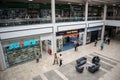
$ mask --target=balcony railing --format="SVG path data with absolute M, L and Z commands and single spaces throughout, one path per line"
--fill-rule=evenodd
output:
M 57 23 L 62 22 L 73 22 L 80 21 L 84 21 L 84 17 L 62 17 L 60 18 L 56 18 L 56 21 Z
M 0 22 L 0 27 L 14 26 L 25 25 L 39 24 L 44 24 L 53 22 L 52 21 L 52 19 L 50 18 L 32 18 L 28 19 L 6 19 L 8 20 L 1 19 Z M 72 22 L 83 21 L 86 19 L 83 17 L 64 17 L 60 18 L 56 18 L 56 23 L 63 22 Z M 102 18 L 100 17 L 88 17 L 88 20 L 102 20 Z
M 88 21 L 93 20 L 102 20 L 102 17 L 88 17 Z
M 110 16 L 105 19 L 110 20 L 120 20 L 120 16 L 115 16 L 117 17 L 113 16 Z
M 52 21 L 52 19 L 50 18 L 34 18 L 30 19 L 12 19 L 2 20 L 4 19 L 0 20 L 0 27 L 12 26 L 25 25 L 39 24 L 47 23 L 51 23 Z

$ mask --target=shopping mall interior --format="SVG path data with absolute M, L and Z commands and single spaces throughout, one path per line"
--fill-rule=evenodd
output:
M 119 60 L 120 54 L 120 0 L 5 0 L 0 2 L 0 80 L 91 80 L 119 80 L 120 78 L 119 73 L 120 75 L 120 58 Z M 53 65 L 54 59 L 54 54 L 56 53 L 58 57 L 62 53 L 62 60 L 63 64 L 60 68 L 58 64 Z M 92 66 L 89 65 L 94 65 L 93 67 L 99 66 L 99 70 L 93 73 L 88 69 Z M 80 66 L 77 61 L 83 57 L 86 58 L 86 62 Z M 98 63 L 93 63 L 92 58 L 98 56 L 100 61 L 98 66 Z M 37 53 L 39 57 L 39 63 L 36 63 L 36 57 Z M 77 50 L 75 50 L 75 45 L 77 45 Z M 103 50 L 101 49 L 101 45 L 103 45 Z M 58 62 L 59 60 L 61 58 L 58 58 Z M 96 40 L 97 42 L 95 46 Z M 80 72 L 79 69 L 77 69 L 80 68 Z

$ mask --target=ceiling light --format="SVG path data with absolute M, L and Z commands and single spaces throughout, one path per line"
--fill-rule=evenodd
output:
M 34 1 L 32 0 L 27 0 L 30 1 Z
M 81 5 L 83 4 L 78 4 Z
M 67 3 L 70 4 L 72 3 Z
M 113 6 L 116 6 L 116 4 L 113 4 Z

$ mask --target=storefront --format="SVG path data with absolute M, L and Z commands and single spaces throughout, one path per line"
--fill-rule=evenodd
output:
M 43 55 L 48 54 L 50 54 L 51 56 L 52 52 L 52 40 L 51 42 L 52 38 L 52 35 L 45 35 L 41 36 L 40 40 L 41 38 L 41 47 L 42 47 L 41 51 Z
M 57 42 L 56 40 L 57 44 L 57 52 L 68 50 L 73 48 L 74 46 L 73 47 L 74 41 L 77 41 L 81 46 L 83 43 L 83 37 L 84 29 L 80 29 L 78 30 L 73 30 L 69 31 L 59 32 L 55 35 L 57 35 Z
M 102 27 L 91 27 L 93 28 L 88 28 L 87 31 L 87 35 L 86 42 L 87 44 L 95 41 L 96 40 L 100 40 L 101 38 Z
M 44 42 L 41 42 L 44 40 L 41 40 L 41 36 L 39 35 L 37 36 L 29 36 L 25 37 L 17 38 L 6 40 L 2 40 L 1 44 L 2 42 L 3 51 L 5 59 L 6 66 L 9 67 L 13 66 L 17 64 L 21 63 L 35 59 L 35 56 L 37 52 L 39 55 L 43 55 L 42 51 L 44 47 L 45 47 L 46 47 L 45 51 L 49 52 L 48 51 L 49 48 L 47 47 L 51 47 L 51 40 L 47 41 L 49 40 L 45 40 L 45 42 L 46 42 L 49 43 L 44 46 L 44 44 L 43 44 Z
M 116 27 L 106 26 L 105 25 L 105 30 L 104 37 L 108 36 L 109 37 L 115 37 L 116 31 Z

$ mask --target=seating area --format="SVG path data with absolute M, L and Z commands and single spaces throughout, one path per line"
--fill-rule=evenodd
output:
M 100 66 L 99 62 L 100 64 L 100 58 L 98 56 L 94 56 L 92 60 L 93 65 L 87 66 L 87 70 L 92 73 L 93 73 L 99 70 Z M 85 57 L 83 57 L 76 60 L 76 66 L 75 67 L 77 72 L 82 73 L 84 70 L 84 66 L 83 65 L 87 62 L 87 58 Z
M 94 65 L 88 66 L 88 71 L 92 73 L 93 73 L 99 70 L 100 65 L 98 64 Z
M 77 61 L 76 59 L 76 63 L 77 63 L 75 67 L 78 72 L 81 73 L 82 73 L 84 69 L 85 68 L 81 66 L 83 65 L 87 62 L 87 58 L 83 57 L 81 59 L 80 57 Z
M 96 57 L 93 57 L 92 62 L 94 64 L 98 64 L 100 62 L 100 58 L 98 56 L 94 56 Z
M 77 61 L 76 59 L 76 62 L 78 66 L 84 65 L 87 61 L 87 58 L 83 57 L 81 59 L 80 57 Z

